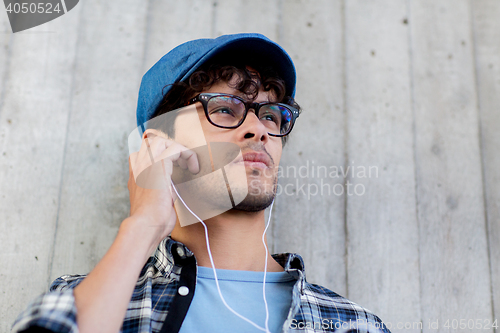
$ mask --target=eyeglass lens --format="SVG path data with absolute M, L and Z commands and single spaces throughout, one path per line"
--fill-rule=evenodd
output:
M 228 96 L 216 96 L 209 99 L 207 105 L 207 109 L 210 120 L 215 124 L 225 127 L 233 127 L 237 125 L 245 115 L 245 104 L 239 99 Z M 260 120 L 268 130 L 269 134 L 283 134 L 287 133 L 291 125 L 292 117 L 292 112 L 283 106 L 276 104 L 265 104 L 260 107 L 258 116 Z

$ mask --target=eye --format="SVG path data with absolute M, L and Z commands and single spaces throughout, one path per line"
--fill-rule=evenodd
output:
M 228 96 L 218 96 L 211 99 L 208 104 L 208 112 L 211 117 L 222 117 L 235 118 L 239 118 L 242 111 L 240 109 L 244 109 L 244 105 L 238 100 Z
M 262 108 L 259 117 L 261 121 L 263 121 L 273 123 L 273 125 L 279 126 L 281 122 L 281 114 L 279 110 L 280 109 L 276 109 L 271 106 L 269 107 Z
M 271 114 L 268 114 L 264 115 L 259 119 L 264 120 L 271 121 L 275 123 L 278 123 L 278 121 L 275 115 Z
M 212 115 L 229 115 L 234 116 L 234 112 L 231 108 L 225 107 L 218 107 L 209 111 L 209 114 Z

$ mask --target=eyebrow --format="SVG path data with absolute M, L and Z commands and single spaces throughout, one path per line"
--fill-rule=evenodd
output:
M 246 94 L 238 90 L 238 92 L 237 94 L 223 93 L 221 91 L 221 94 L 231 95 L 236 96 L 242 99 L 247 103 L 254 103 L 256 99 L 252 99 L 250 100 L 246 98 L 250 94 Z M 268 97 L 266 100 L 267 101 L 259 102 L 255 102 L 258 103 L 280 103 L 276 101 L 271 101 Z M 259 95 L 255 96 L 258 97 L 258 96 Z M 269 98 L 269 93 L 268 96 Z

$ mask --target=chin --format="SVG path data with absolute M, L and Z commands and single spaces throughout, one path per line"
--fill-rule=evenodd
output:
M 249 212 L 258 212 L 263 210 L 270 206 L 274 199 L 274 195 L 270 196 L 266 196 L 265 198 L 261 197 L 257 198 L 252 196 L 249 194 L 243 201 L 234 207 L 235 210 Z
M 270 191 L 262 190 L 257 191 L 250 189 L 248 193 L 244 199 L 238 204 L 233 208 L 236 210 L 250 212 L 258 212 L 263 210 L 270 206 L 273 201 L 275 197 L 277 184 L 276 182 Z

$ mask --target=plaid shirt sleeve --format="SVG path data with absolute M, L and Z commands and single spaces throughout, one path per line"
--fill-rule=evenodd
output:
M 82 281 L 85 276 L 79 275 L 65 275 L 55 280 L 47 293 L 41 295 L 32 301 L 28 306 L 26 310 L 21 313 L 14 323 L 12 329 L 12 333 L 22 332 L 35 327 L 43 328 L 50 331 L 65 333 L 78 333 L 78 328 L 76 322 L 76 310 L 73 289 Z
M 173 242 L 169 238 L 165 238 L 160 244 L 154 254 L 145 264 L 137 282 L 120 331 L 126 333 L 149 332 L 159 332 L 168 313 L 170 306 L 176 295 L 181 271 L 181 267 L 173 265 L 173 257 L 171 249 Z M 64 275 L 53 282 L 48 292 L 39 296 L 29 304 L 26 310 L 21 313 L 13 324 L 12 333 L 44 332 L 79 333 L 76 321 L 76 308 L 73 290 L 87 275 Z M 191 253 L 188 249 L 184 248 L 185 253 Z

